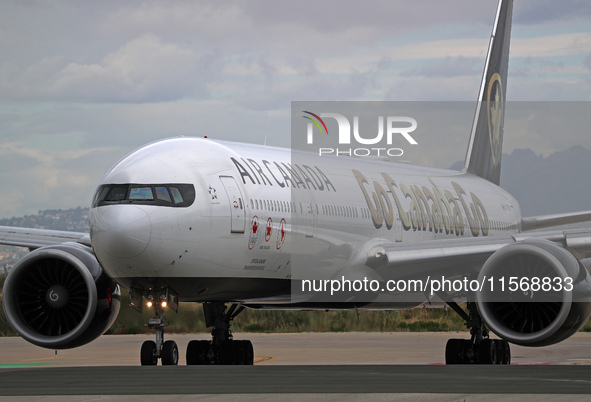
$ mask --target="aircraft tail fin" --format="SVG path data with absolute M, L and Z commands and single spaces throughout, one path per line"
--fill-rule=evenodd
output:
M 475 174 L 498 185 L 500 181 L 500 173 L 502 149 L 504 114 L 510 39 L 512 16 L 513 0 L 500 0 L 494 26 L 492 32 L 477 105 L 464 167 L 464 172 Z

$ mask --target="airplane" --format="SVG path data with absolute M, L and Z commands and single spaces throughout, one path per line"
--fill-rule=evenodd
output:
M 393 310 L 431 304 L 436 307 L 449 306 L 465 320 L 471 339 L 449 339 L 445 349 L 446 364 L 510 364 L 510 343 L 534 347 L 554 344 L 567 338 L 584 326 L 591 314 L 591 277 L 587 270 L 591 253 L 591 233 L 587 230 L 532 230 L 591 220 L 591 211 L 524 218 L 516 199 L 499 186 L 504 113 L 513 0 L 499 0 L 463 171 L 428 168 L 367 158 L 329 156 L 259 145 L 183 137 L 160 140 L 131 152 L 109 170 L 98 185 L 90 210 L 90 234 L 25 228 L 0 227 L 0 244 L 27 247 L 31 250 L 10 272 L 3 288 L 3 305 L 8 321 L 19 335 L 35 345 L 56 350 L 82 346 L 106 332 L 117 316 L 121 301 L 121 287 L 129 290 L 129 304 L 139 311 L 147 307 L 155 313 L 145 326 L 155 330 L 156 339 L 143 342 L 140 352 L 140 365 L 178 365 L 178 345 L 165 339 L 166 311 L 177 312 L 179 303 L 202 303 L 207 327 L 212 329 L 212 340 L 192 340 L 186 348 L 187 365 L 228 364 L 253 365 L 254 353 L 251 341 L 233 339 L 230 322 L 244 309 Z M 416 285 L 423 279 L 440 275 L 449 278 L 429 289 Z M 472 288 L 472 284 L 506 286 L 500 294 Z M 403 289 L 380 288 L 389 283 L 409 285 Z M 369 283 L 370 289 L 354 288 Z M 489 337 L 492 330 L 500 339 Z

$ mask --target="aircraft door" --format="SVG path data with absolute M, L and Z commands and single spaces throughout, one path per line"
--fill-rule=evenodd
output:
M 317 213 L 316 209 L 317 207 L 311 193 L 308 189 L 292 189 L 292 199 L 295 203 L 296 209 L 296 214 L 292 215 L 296 217 L 296 224 L 301 232 L 305 234 L 305 236 L 310 238 L 314 236 L 316 228 L 316 219 Z
M 394 224 L 395 236 L 395 241 L 398 242 L 402 242 L 402 224 L 400 218 L 400 217 L 397 213 L 396 215 Z
M 230 176 L 219 176 L 220 179 L 226 191 L 231 211 L 231 233 L 244 233 L 246 219 L 245 202 L 240 190 L 234 178 Z

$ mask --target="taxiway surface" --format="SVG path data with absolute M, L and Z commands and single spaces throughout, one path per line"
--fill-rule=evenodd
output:
M 139 367 L 139 351 L 141 344 L 149 336 L 104 336 L 81 348 L 56 352 L 36 347 L 19 338 L 0 338 L 0 396 L 20 396 L 99 396 L 100 400 L 108 396 L 135 395 L 200 395 L 204 397 L 223 394 L 242 399 L 246 396 L 283 394 L 335 396 L 335 400 L 345 396 L 368 395 L 390 399 L 396 395 L 426 395 L 437 400 L 452 400 L 470 395 L 482 398 L 513 394 L 521 399 L 526 394 L 569 400 L 588 397 L 591 393 L 591 334 L 580 333 L 557 345 L 541 348 L 528 348 L 512 345 L 513 364 L 509 366 L 443 366 L 445 342 L 451 337 L 465 337 L 467 334 L 433 333 L 336 333 L 270 334 L 249 334 L 237 333 L 235 339 L 251 339 L 255 348 L 255 366 L 184 366 L 185 345 L 192 339 L 207 339 L 207 334 L 166 336 L 178 342 L 181 358 L 179 367 Z

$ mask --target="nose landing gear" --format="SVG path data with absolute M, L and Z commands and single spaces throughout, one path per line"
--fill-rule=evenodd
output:
M 149 293 L 146 297 L 147 301 L 147 306 L 154 309 L 155 316 L 150 318 L 146 326 L 147 328 L 154 329 L 156 333 L 156 342 L 149 340 L 144 342 L 141 347 L 140 356 L 141 365 L 157 365 L 159 359 L 161 359 L 162 365 L 178 365 L 179 355 L 177 344 L 173 340 L 164 341 L 164 328 L 169 325 L 164 315 L 165 308 L 169 307 L 176 312 L 178 311 L 177 297 L 165 289 L 156 294 Z
M 230 328 L 232 320 L 246 308 L 239 304 L 231 304 L 228 308 L 224 302 L 207 302 L 203 304 L 206 327 L 211 327 L 212 340 L 194 340 L 188 343 L 186 354 L 187 365 L 254 365 L 254 350 L 250 340 L 234 340 Z M 178 313 L 178 296 L 166 288 L 143 290 L 139 290 L 132 287 L 130 291 L 130 305 L 138 311 L 142 311 L 144 296 L 147 301 L 146 306 L 154 309 L 154 315 L 145 326 L 156 331 L 156 341 L 146 340 L 142 345 L 140 353 L 141 366 L 157 365 L 160 358 L 162 365 L 177 365 L 179 360 L 179 353 L 177 345 L 174 341 L 164 341 L 164 330 L 168 323 L 164 315 L 165 308 L 169 308 Z
M 177 365 L 179 356 L 177 344 L 173 340 L 164 341 L 164 329 L 168 324 L 168 322 L 163 315 L 163 311 L 161 309 L 157 309 L 155 317 L 151 318 L 146 326 L 151 329 L 155 329 L 156 333 L 156 342 L 150 340 L 146 341 L 142 344 L 140 355 L 141 365 L 156 365 L 160 357 L 162 365 Z

